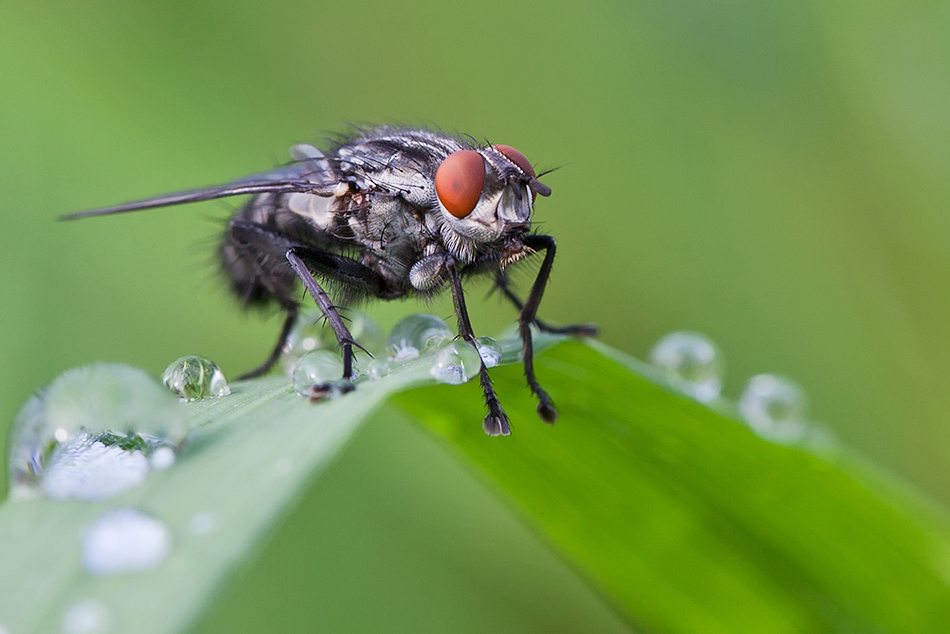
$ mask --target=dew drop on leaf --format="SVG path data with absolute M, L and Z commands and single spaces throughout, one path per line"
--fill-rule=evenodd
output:
M 674 332 L 664 336 L 653 348 L 650 353 L 650 362 L 662 372 L 668 382 L 677 389 L 702 402 L 711 402 L 720 396 L 724 372 L 722 356 L 717 347 L 710 339 L 701 334 L 692 332 Z
M 429 372 L 439 383 L 456 384 L 463 384 L 478 374 L 481 360 L 478 351 L 468 343 L 462 342 L 453 342 L 439 350 L 436 354 Z
M 83 565 L 88 572 L 97 576 L 105 576 L 123 573 L 148 571 L 160 564 L 167 556 L 171 549 L 171 533 L 164 523 L 134 509 L 124 508 L 106 511 L 87 529 L 82 538 L 81 549 Z
M 352 389 L 352 383 L 342 379 L 343 367 L 342 359 L 335 353 L 328 350 L 316 350 L 307 353 L 298 359 L 293 371 L 292 377 L 294 389 L 297 394 L 315 400 L 338 397 Z
M 453 334 L 446 323 L 438 317 L 432 315 L 419 313 L 407 317 L 398 322 L 393 328 L 387 340 L 387 351 L 390 358 L 398 362 L 409 360 L 436 349 L 453 338 Z
M 230 388 L 223 373 L 215 363 L 208 359 L 193 354 L 179 358 L 167 367 L 162 376 L 162 382 L 183 401 L 188 402 L 209 398 L 215 398 L 230 395 Z
M 739 409 L 749 426 L 761 437 L 778 443 L 791 443 L 802 439 L 808 431 L 806 418 L 807 398 L 803 389 L 789 379 L 771 374 L 759 374 L 750 379 L 739 400 Z
M 214 517 L 211 512 L 205 511 L 201 511 L 194 514 L 189 520 L 189 528 L 193 534 L 201 536 L 209 534 L 214 529 Z
M 44 494 L 58 499 L 71 498 L 90 500 L 104 499 L 140 484 L 149 470 L 148 458 L 163 446 L 173 450 L 181 444 L 188 430 L 184 411 L 173 396 L 144 371 L 120 364 L 99 363 L 66 371 L 35 396 L 30 398 L 17 415 L 11 428 L 9 450 L 9 472 L 11 498 L 29 498 Z
M 62 616 L 61 626 L 64 634 L 106 634 L 112 630 L 112 619 L 109 611 L 102 603 L 89 599 L 85 599 L 72 604 Z
M 503 350 L 500 344 L 494 339 L 490 337 L 478 337 L 476 341 L 478 348 L 478 352 L 484 365 L 488 368 L 496 367 L 501 361 L 503 354 Z
M 339 347 L 335 334 L 319 311 L 308 311 L 299 315 L 282 348 L 281 363 L 287 374 L 291 374 L 299 358 L 309 352 L 322 349 L 333 351 Z M 384 336 L 381 328 L 371 317 L 361 312 L 350 313 L 346 322 L 353 339 L 372 354 L 381 353 L 384 347 Z

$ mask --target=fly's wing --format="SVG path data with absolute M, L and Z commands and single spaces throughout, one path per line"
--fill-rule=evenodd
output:
M 243 178 L 224 184 L 176 192 L 114 206 L 72 213 L 61 216 L 60 220 L 70 220 L 88 217 L 115 214 L 243 195 L 267 193 L 303 193 L 325 197 L 331 197 L 340 180 L 338 175 L 330 166 L 330 161 L 315 147 L 301 144 L 293 147 L 291 153 L 295 162 L 277 169 Z

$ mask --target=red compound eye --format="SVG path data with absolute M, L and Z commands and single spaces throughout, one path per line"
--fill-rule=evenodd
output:
M 518 150 L 510 146 L 500 144 L 498 145 L 493 145 L 492 148 L 503 155 L 518 166 L 526 175 L 535 178 L 536 174 L 532 166 L 526 157 Z
M 485 165 L 483 157 L 478 153 L 472 150 L 461 150 L 450 154 L 440 165 L 435 176 L 435 186 L 438 197 L 444 207 L 456 218 L 463 218 L 469 215 L 477 205 L 485 179 Z

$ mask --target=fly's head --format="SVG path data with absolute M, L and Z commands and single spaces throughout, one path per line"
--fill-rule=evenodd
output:
M 449 155 L 442 161 L 435 174 L 435 188 L 443 220 L 443 238 L 459 258 L 470 259 L 475 252 L 490 249 L 499 251 L 502 265 L 520 258 L 525 254 L 520 238 L 529 231 L 534 201 L 537 195 L 548 196 L 551 192 L 550 188 L 538 181 L 534 170 L 527 158 L 517 150 L 507 145 L 495 145 L 483 148 L 459 150 Z

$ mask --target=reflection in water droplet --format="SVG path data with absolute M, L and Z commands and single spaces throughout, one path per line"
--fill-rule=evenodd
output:
M 501 361 L 503 354 L 502 346 L 494 339 L 490 337 L 479 337 L 476 340 L 480 357 L 487 368 L 491 368 L 497 366 Z
M 336 354 L 328 350 L 316 350 L 305 354 L 297 361 L 292 376 L 294 388 L 297 394 L 311 399 L 334 398 L 343 394 L 352 386 L 351 382 L 342 380 L 343 366 L 342 359 Z M 315 386 L 323 386 L 319 394 L 314 391 Z
M 454 337 L 452 332 L 444 321 L 432 315 L 420 313 L 408 316 L 397 323 L 389 335 L 387 342 L 387 348 L 390 358 L 398 362 L 415 358 L 437 348 Z
M 102 603 L 89 599 L 76 602 L 67 609 L 62 618 L 61 626 L 64 634 L 105 634 L 111 630 L 111 617 L 109 611 Z
M 162 376 L 162 382 L 183 401 L 195 401 L 210 397 L 212 398 L 230 395 L 230 388 L 223 373 L 215 363 L 208 359 L 194 355 L 188 355 L 178 359 L 167 367 Z
M 800 441 L 807 432 L 806 416 L 807 398 L 803 389 L 787 378 L 767 374 L 753 376 L 748 383 L 739 400 L 739 410 L 749 425 L 759 436 L 775 442 L 790 443 Z
M 85 499 L 101 499 L 125 490 L 141 482 L 142 461 L 160 447 L 175 447 L 183 441 L 187 432 L 187 423 L 182 409 L 175 398 L 144 371 L 124 365 L 99 363 L 65 372 L 25 404 L 14 421 L 10 434 L 9 457 L 10 493 L 12 498 L 31 498 L 41 493 Z
M 663 337 L 650 352 L 650 362 L 663 372 L 667 380 L 672 386 L 702 402 L 708 402 L 718 398 L 722 390 L 723 364 L 721 355 L 715 344 L 702 334 L 690 332 L 674 332 Z
M 214 529 L 214 516 L 209 512 L 203 511 L 194 514 L 189 521 L 189 527 L 192 533 L 201 536 L 209 534 Z
M 94 575 L 101 576 L 151 570 L 165 559 L 171 548 L 171 533 L 163 523 L 134 509 L 125 508 L 107 511 L 88 528 L 82 539 L 82 561 L 87 571 Z
M 149 471 L 149 461 L 143 452 L 137 449 L 127 450 L 116 444 L 108 445 L 83 432 L 67 443 L 59 444 L 49 457 L 42 480 L 42 490 L 45 496 L 52 499 L 78 499 L 92 501 L 103 500 L 140 485 L 145 479 Z
M 307 311 L 298 317 L 282 349 L 281 363 L 288 374 L 292 374 L 298 359 L 309 352 L 321 349 L 336 351 L 338 346 L 335 334 L 319 311 Z M 378 324 L 362 311 L 348 314 L 347 326 L 354 340 L 371 353 L 376 354 L 384 349 L 384 339 L 382 331 Z
M 478 374 L 481 363 L 479 354 L 473 346 L 464 342 L 454 342 L 441 349 L 436 355 L 429 373 L 440 383 L 461 384 L 466 382 Z

